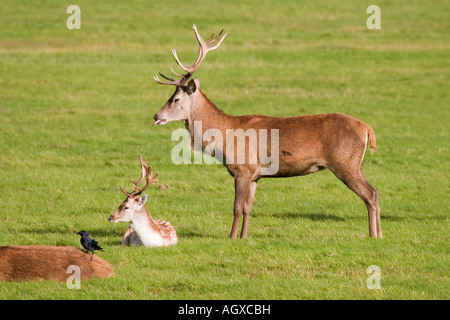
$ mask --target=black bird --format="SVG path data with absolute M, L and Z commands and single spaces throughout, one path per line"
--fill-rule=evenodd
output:
M 81 237 L 80 241 L 82 245 L 86 250 L 86 254 L 87 253 L 90 251 L 92 254 L 90 261 L 92 261 L 94 253 L 95 250 L 99 250 L 103 252 L 103 250 L 98 244 L 95 240 L 90 238 L 87 231 L 84 230 L 77 233 L 77 235 L 78 233 Z

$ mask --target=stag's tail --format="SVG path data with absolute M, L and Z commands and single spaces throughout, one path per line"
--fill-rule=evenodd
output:
M 370 126 L 366 124 L 367 130 L 368 138 L 370 145 L 370 151 L 371 155 L 373 154 L 374 150 L 375 149 L 377 148 L 376 143 L 376 139 L 375 134 L 373 130 Z

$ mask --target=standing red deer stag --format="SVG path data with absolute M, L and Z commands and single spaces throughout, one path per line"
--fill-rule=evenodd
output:
M 160 125 L 179 120 L 183 121 L 189 133 L 192 146 L 215 157 L 219 154 L 224 165 L 235 180 L 234 218 L 230 238 L 236 239 L 240 217 L 244 214 L 241 235 L 241 239 L 247 237 L 249 217 L 258 180 L 264 177 L 289 177 L 309 174 L 327 168 L 331 171 L 363 200 L 368 210 L 370 236 L 382 238 L 377 190 L 364 178 L 362 171 L 362 164 L 368 143 L 370 143 L 371 154 L 376 147 L 375 135 L 371 127 L 363 122 L 347 115 L 336 113 L 311 115 L 292 117 L 271 117 L 259 115 L 231 116 L 219 109 L 199 90 L 199 78 L 188 80 L 200 66 L 209 51 L 217 49 L 225 37 L 222 30 L 217 37 L 211 36 L 206 42 L 201 38 L 194 24 L 193 28 L 199 44 L 199 55 L 193 66 L 186 66 L 181 63 L 174 48 L 172 52 L 177 63 L 186 73 L 182 75 L 172 71 L 179 79 L 171 78 L 159 73 L 167 81 L 163 82 L 157 76 L 153 77 L 159 84 L 176 86 L 175 92 L 154 117 L 154 125 Z M 276 173 L 268 169 L 267 159 L 263 159 L 262 154 L 277 155 Z M 241 146 L 246 137 L 251 138 L 251 132 L 259 132 L 259 144 Z M 235 161 L 234 149 L 247 152 L 249 161 Z M 228 139 L 228 132 L 245 132 L 244 139 Z M 211 139 L 203 139 L 210 130 L 216 132 L 214 141 L 208 143 Z M 261 139 L 267 132 L 270 137 L 271 144 Z M 221 135 L 226 138 L 218 139 Z M 201 141 L 200 145 L 195 141 Z

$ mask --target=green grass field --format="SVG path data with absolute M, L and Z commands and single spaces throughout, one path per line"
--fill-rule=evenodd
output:
M 48 244 L 80 246 L 77 232 L 85 229 L 106 249 L 98 255 L 115 266 L 115 278 L 83 282 L 80 290 L 69 290 L 64 282 L 42 281 L 0 284 L 0 299 L 446 299 L 450 298 L 449 242 L 450 177 L 449 126 L 450 26 L 447 1 L 380 1 L 382 30 L 368 30 L 366 26 L 368 1 L 208 1 L 115 1 L 37 2 L 4 0 L 0 2 L 0 245 Z M 373 155 L 367 154 L 363 167 L 366 178 L 379 190 L 383 240 L 369 238 L 367 212 L 364 203 L 328 170 L 296 179 L 260 179 L 250 220 L 249 239 L 232 241 L 228 239 L 233 217 L 234 182 L 222 165 L 174 165 L 171 160 L 171 150 L 177 143 L 170 140 L 172 130 L 184 127 L 181 122 L 152 128 L 152 117 L 172 94 L 173 88 L 156 84 L 152 78 L 159 70 L 166 74 L 176 65 L 169 49 L 176 48 L 181 60 L 189 65 L 197 56 L 197 44 L 191 27 L 194 22 L 204 37 L 223 28 L 229 33 L 221 47 L 209 55 L 198 72 L 202 91 L 223 111 L 237 115 L 258 113 L 277 117 L 341 111 L 360 119 L 374 127 L 378 148 Z M 170 221 L 178 231 L 179 243 L 172 247 L 155 249 L 122 247 L 120 243 L 126 223 L 112 224 L 106 220 L 124 198 L 118 185 L 129 186 L 128 175 L 139 175 L 139 153 L 151 163 L 168 189 L 150 188 L 147 206 L 153 217 Z M 81 30 L 67 30 L 67 5 L 76 3 L 81 9 Z M 381 290 L 368 290 L 366 269 L 372 264 L 381 268 Z

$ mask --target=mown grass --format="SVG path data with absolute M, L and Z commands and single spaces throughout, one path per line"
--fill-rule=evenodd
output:
M 449 197 L 449 25 L 444 1 L 396 3 L 381 0 L 382 29 L 375 31 L 365 28 L 367 1 L 278 1 L 200 2 L 78 1 L 82 14 L 82 30 L 66 29 L 67 5 L 57 1 L 26 2 L 9 0 L 0 2 L 0 245 L 21 244 L 80 245 L 76 232 L 85 228 L 106 249 L 100 256 L 114 265 L 116 275 L 113 279 L 83 282 L 80 290 L 69 290 L 63 282 L 0 283 L 0 298 L 5 299 L 445 299 L 449 297 L 448 237 Z M 363 202 L 328 171 L 304 177 L 260 180 L 250 222 L 249 238 L 240 242 L 227 240 L 232 220 L 233 180 L 220 165 L 176 165 L 171 162 L 170 152 L 177 142 L 169 141 L 172 130 L 183 127 L 180 122 L 152 128 L 152 118 L 172 92 L 172 88 L 158 86 L 151 78 L 159 70 L 166 72 L 174 64 L 169 48 L 176 48 L 185 63 L 195 60 L 197 47 L 190 25 L 195 22 L 204 36 L 223 27 L 229 34 L 220 49 L 210 54 L 198 74 L 203 92 L 224 111 L 235 115 L 256 113 L 279 116 L 332 112 L 345 112 L 370 124 L 376 132 L 378 148 L 373 156 L 365 156 L 364 174 L 379 191 L 384 240 L 369 239 L 367 215 Z M 179 233 L 178 246 L 153 249 L 120 247 L 120 240 L 126 224 L 111 224 L 106 220 L 124 198 L 118 187 L 138 172 L 138 154 L 149 160 L 168 189 L 150 189 L 148 207 L 153 217 L 169 220 Z M 381 291 L 366 288 L 366 268 L 372 264 L 381 267 Z

